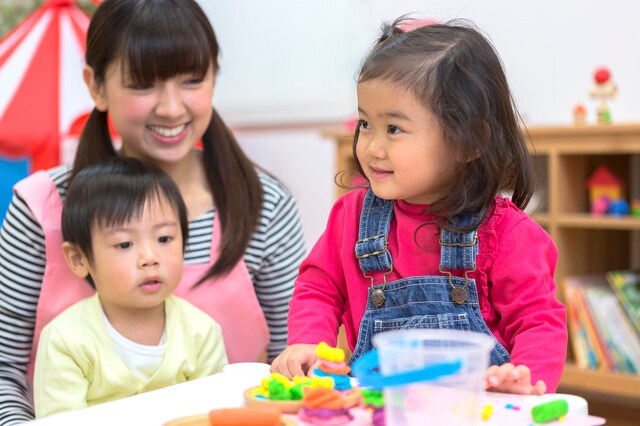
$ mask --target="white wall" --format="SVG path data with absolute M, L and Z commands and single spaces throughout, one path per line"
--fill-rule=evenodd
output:
M 320 138 L 311 124 L 300 130 L 300 123 L 340 122 L 356 113 L 355 76 L 361 58 L 375 38 L 381 22 L 412 12 L 443 21 L 454 18 L 471 19 L 491 38 L 503 60 L 516 102 L 530 125 L 571 123 L 571 110 L 579 102 L 587 107 L 590 122 L 594 120 L 596 102 L 589 98 L 593 71 L 599 65 L 608 65 L 619 88 L 618 96 L 609 104 L 615 122 L 640 121 L 640 51 L 636 45 L 640 37 L 640 26 L 636 24 L 640 11 L 640 3 L 629 0 L 541 0 L 531 1 L 483 0 L 305 0 L 249 0 L 221 1 L 199 0 L 216 29 L 223 52 L 222 67 L 214 103 L 228 122 L 236 128 L 242 128 L 239 139 L 251 157 L 279 175 L 298 197 L 310 246 L 322 230 L 333 199 L 333 150 L 329 142 Z M 264 131 L 252 126 L 274 126 L 272 130 Z
M 313 129 L 277 129 L 273 130 L 240 130 L 235 133 L 248 156 L 281 180 L 297 199 L 305 233 L 308 248 L 310 248 L 323 231 L 329 211 L 335 199 L 333 180 L 335 173 L 335 147 L 329 139 L 324 139 Z

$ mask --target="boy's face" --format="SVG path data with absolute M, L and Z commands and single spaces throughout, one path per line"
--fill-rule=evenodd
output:
M 104 227 L 94 223 L 92 231 L 93 262 L 88 262 L 85 256 L 81 255 L 84 270 L 92 277 L 105 312 L 108 316 L 119 311 L 144 310 L 161 306 L 164 301 L 177 287 L 181 278 L 183 266 L 182 235 L 178 216 L 172 207 L 164 201 L 153 201 L 147 203 L 140 218 L 134 218 L 129 222 L 117 227 Z M 80 267 L 80 275 L 84 273 Z

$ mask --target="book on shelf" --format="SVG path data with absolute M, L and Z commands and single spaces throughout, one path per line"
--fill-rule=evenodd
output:
M 581 369 L 597 368 L 597 359 L 594 352 L 593 346 L 591 345 L 584 325 L 580 318 L 577 300 L 582 296 L 578 294 L 576 288 L 570 285 L 568 278 L 564 288 L 565 292 L 565 298 L 567 302 L 568 322 L 568 328 L 574 356 L 574 360 L 577 367 Z
M 570 338 L 576 363 L 579 368 L 587 368 L 636 374 L 640 374 L 640 334 L 620 301 L 617 293 L 609 282 L 607 274 L 599 274 L 579 275 L 566 277 L 564 285 L 565 299 L 567 303 Z
M 637 332 L 640 333 L 640 270 L 617 270 L 606 273 L 607 280 L 618 297 L 621 303 Z

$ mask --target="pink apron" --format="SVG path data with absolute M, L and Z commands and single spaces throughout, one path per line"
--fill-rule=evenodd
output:
M 228 356 L 230 363 L 256 361 L 265 350 L 269 339 L 269 332 L 265 317 L 257 298 L 250 275 L 242 259 L 227 275 L 203 283 L 195 289 L 190 287 L 210 268 L 211 264 L 185 265 L 181 282 L 175 294 L 187 300 L 214 318 L 221 326 Z M 68 269 L 61 250 L 62 238 L 60 226 L 61 221 L 62 201 L 52 180 L 46 172 L 39 171 L 15 185 L 14 189 L 25 201 L 44 230 L 46 245 L 46 267 L 36 314 L 36 321 L 28 371 L 31 379 L 41 329 L 58 314 L 71 305 L 93 294 L 94 291 L 86 281 L 78 278 Z M 220 236 L 218 215 L 215 215 L 210 257 L 212 263 L 217 258 Z

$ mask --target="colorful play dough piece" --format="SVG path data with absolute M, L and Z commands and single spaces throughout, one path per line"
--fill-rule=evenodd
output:
M 330 362 L 335 362 L 339 363 L 344 362 L 345 357 L 344 350 L 337 348 L 330 347 L 329 345 L 324 342 L 320 342 L 316 348 L 316 355 L 317 357 Z
M 335 384 L 335 383 L 332 377 L 324 376 L 326 377 L 319 376 L 315 376 L 311 378 L 310 387 L 313 388 L 322 388 L 333 389 Z
M 232 408 L 213 410 L 209 412 L 209 419 L 211 426 L 278 426 L 281 422 L 281 413 L 276 407 L 264 407 L 254 407 Z
M 531 410 L 531 414 L 535 423 L 545 423 L 557 420 L 562 417 L 567 415 L 568 411 L 568 404 L 566 400 L 562 399 L 552 401 L 534 406 Z
M 268 384 L 268 392 L 270 400 L 291 400 L 291 394 L 289 390 L 282 382 L 275 380 L 271 380 Z

